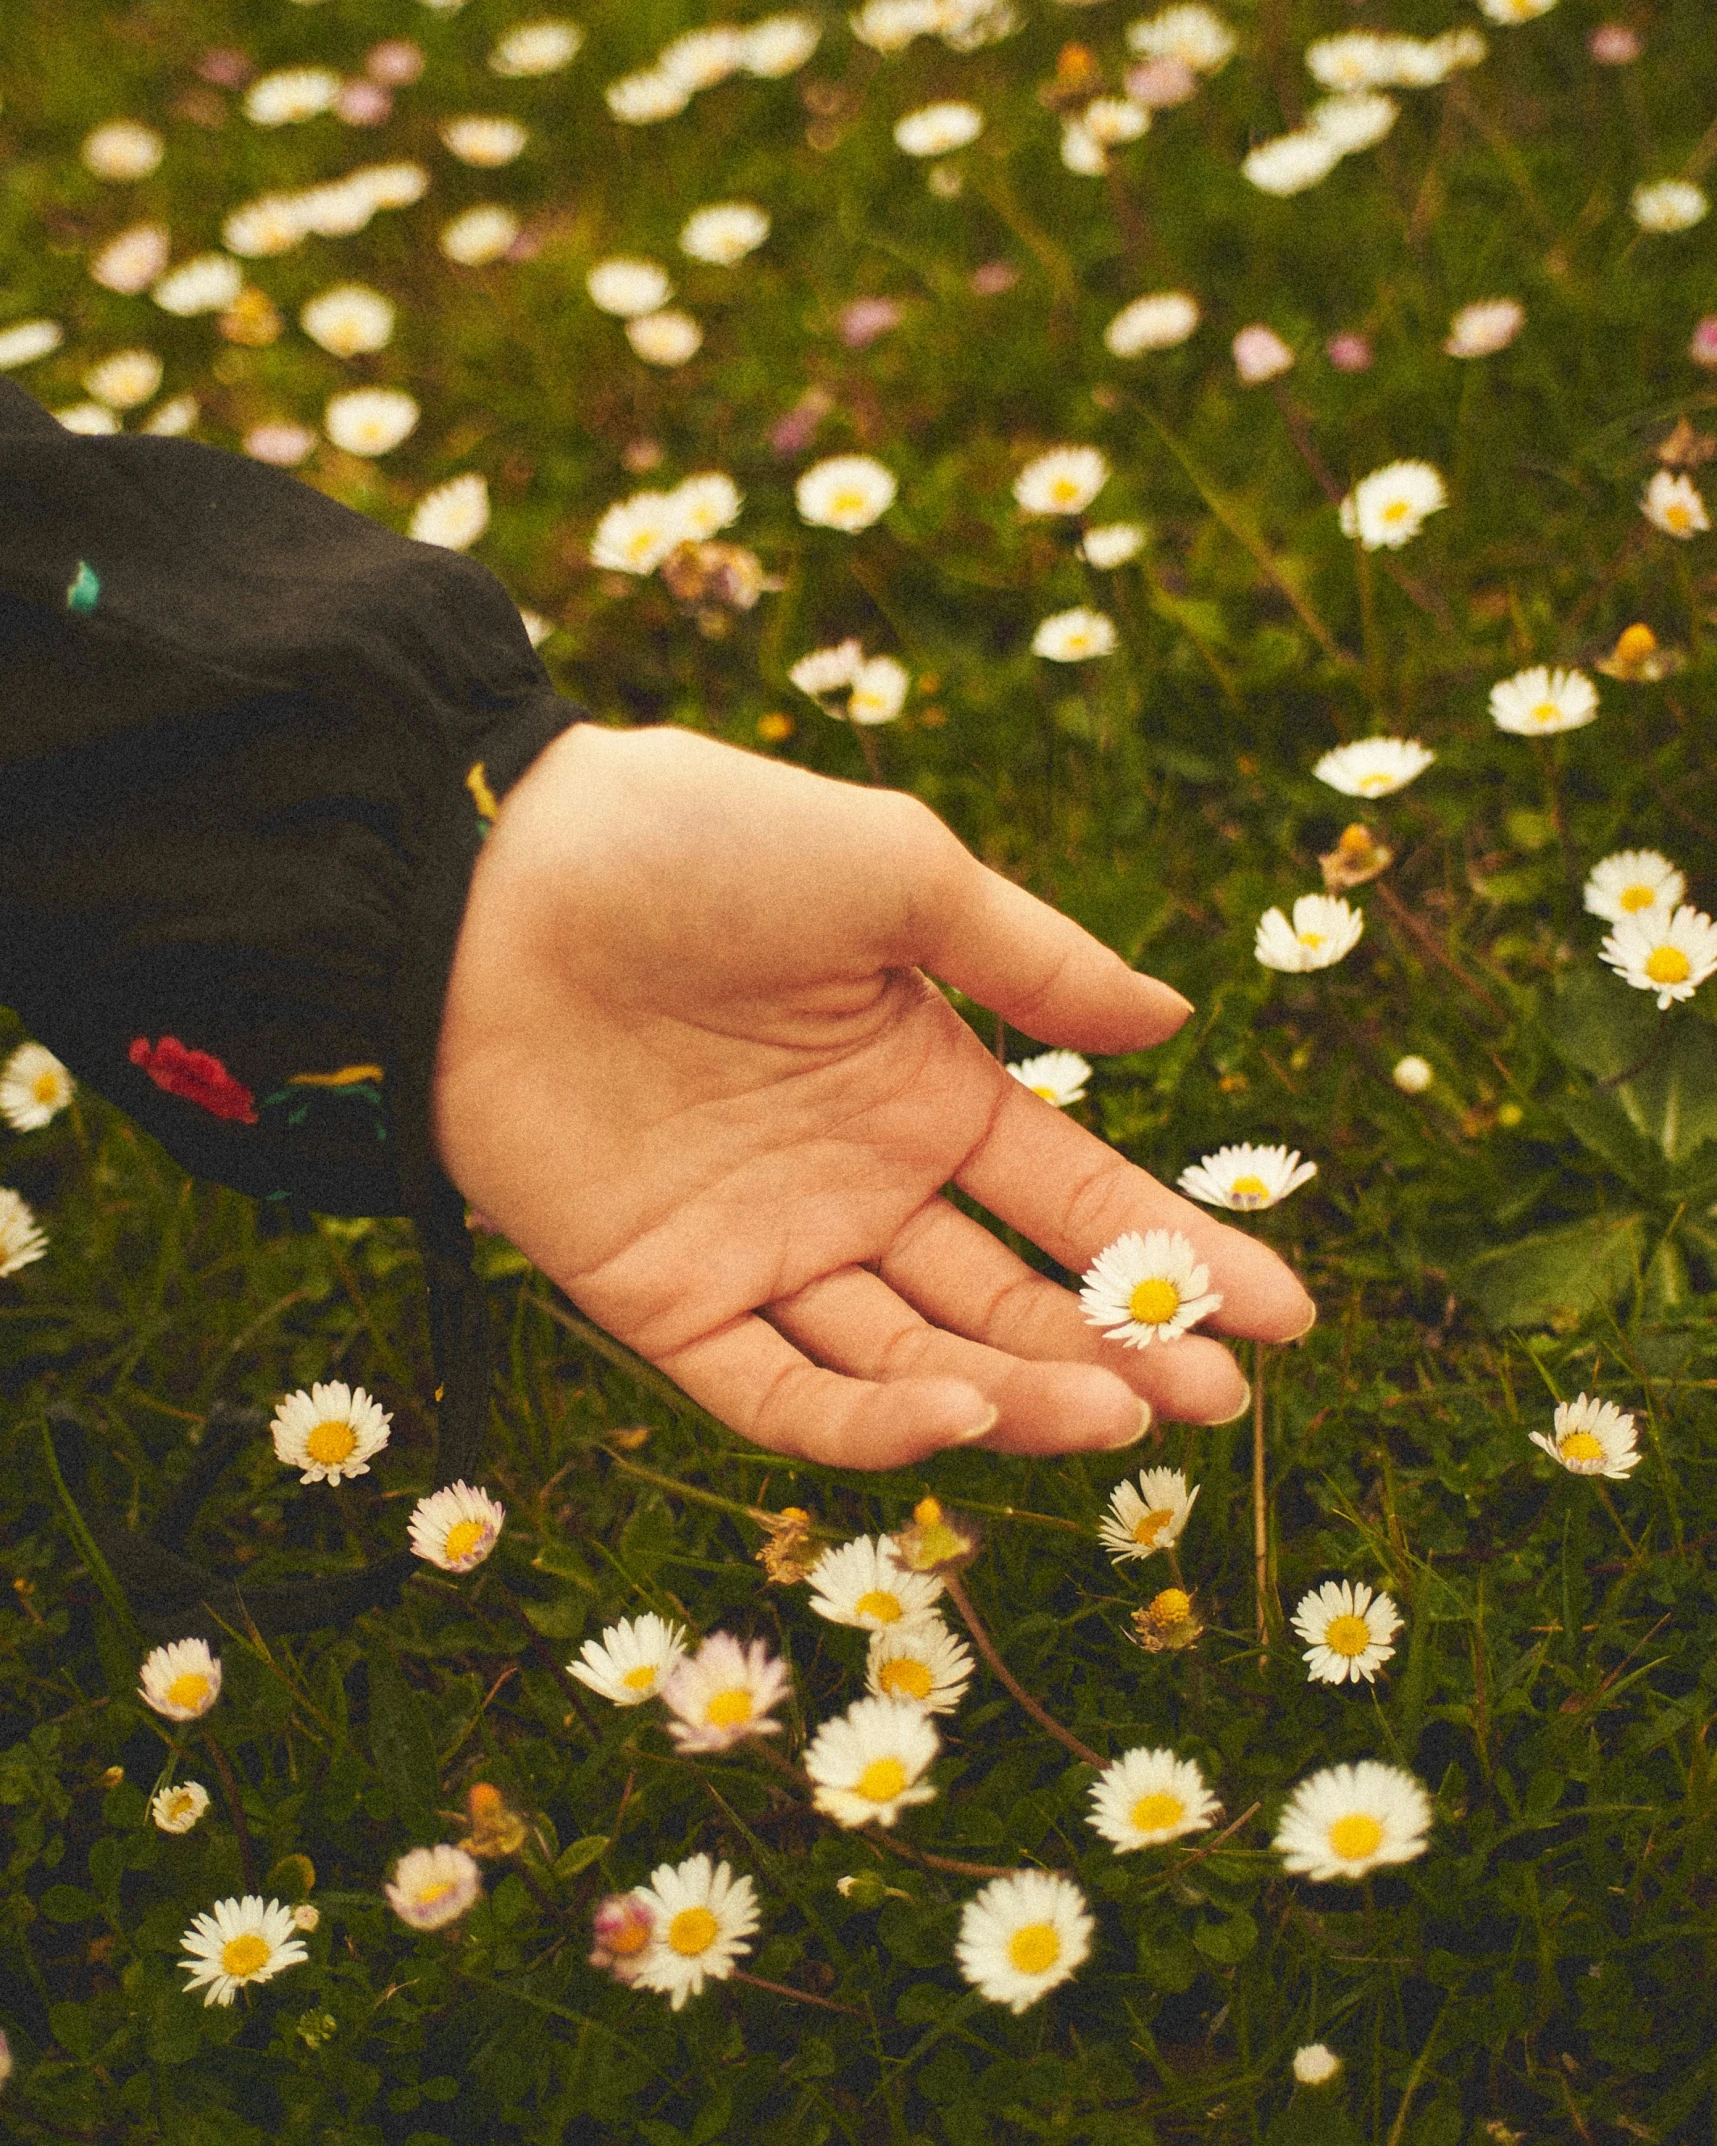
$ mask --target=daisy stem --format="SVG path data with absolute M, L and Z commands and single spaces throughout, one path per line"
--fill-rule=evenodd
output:
M 885 781 L 877 742 L 868 726 L 854 723 L 852 727 L 856 733 L 867 768 L 869 780 L 875 785 L 883 785 Z
M 1688 618 L 1688 647 L 1690 659 L 1696 664 L 1701 654 L 1701 617 L 1695 589 L 1691 560 L 1686 545 L 1677 545 L 1675 553 L 1678 590 Z
M 855 2018 L 863 2018 L 867 2016 L 856 2009 L 793 1987 L 731 1968 L 730 1978 L 773 1994 L 787 1997 L 799 2002 Z
M 1367 696 L 1377 721 L 1383 722 L 1381 652 L 1377 627 L 1371 558 L 1363 542 L 1356 535 L 1355 544 Z
M 1107 1762 L 1056 1721 L 1018 1681 L 1002 1661 L 959 1576 L 951 1572 L 944 1575 L 945 1591 L 965 1623 L 980 1653 L 998 1680 L 1028 1715 L 1047 1732 L 1087 1764 L 1101 1770 Z
M 911 1846 L 879 1831 L 871 1836 L 877 1845 L 919 1866 L 953 1875 L 986 1879 L 1013 1875 L 1018 1866 L 992 1866 L 938 1855 Z
M 1600 1478 L 1596 1485 L 1598 1496 L 1608 1512 L 1630 1553 L 1636 1559 L 1639 1555 L 1639 1548 L 1622 1521 L 1606 1486 Z
M 237 1841 L 247 1890 L 261 1892 L 261 1877 L 255 1847 L 243 1808 L 239 1787 L 230 1763 L 220 1743 L 211 1731 L 204 1729 L 203 1734 L 204 1747 L 220 1780 Z
M 1267 1347 L 1261 1340 L 1254 1343 L 1253 1364 L 1253 1517 L 1256 1627 L 1261 1651 L 1261 1669 L 1267 1659 L 1268 1621 L 1266 1598 L 1268 1585 L 1268 1516 L 1266 1470 L 1266 1429 L 1264 1373 Z

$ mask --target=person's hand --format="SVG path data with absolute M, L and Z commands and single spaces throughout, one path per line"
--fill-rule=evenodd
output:
M 1200 1334 L 1134 1351 L 1100 1336 L 1071 1292 L 1037 1273 L 945 1196 L 950 1183 L 1075 1272 L 1121 1232 L 1168 1225 L 1191 1238 L 1225 1301 L 1211 1324 L 1228 1333 L 1284 1341 L 1312 1324 L 1313 1302 L 1270 1250 L 1187 1204 L 1009 1076 L 926 977 L 938 977 L 1039 1041 L 1100 1053 L 1138 1050 L 1175 1032 L 1188 1002 L 974 859 L 928 809 L 903 794 L 844 785 L 672 729 L 622 733 L 578 725 L 544 752 L 504 801 L 475 871 L 445 1007 L 433 1103 L 442 1162 L 463 1194 L 583 1311 L 734 1429 L 767 1447 L 829 1464 L 882 1469 L 970 1440 L 1011 1452 L 1048 1453 L 1129 1445 L 1157 1413 L 1191 1421 L 1226 1421 L 1246 1405 L 1247 1386 L 1225 1348 Z

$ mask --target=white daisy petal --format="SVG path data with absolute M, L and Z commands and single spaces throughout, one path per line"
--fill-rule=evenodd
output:
M 1081 1891 L 1071 1880 L 1052 1872 L 1023 1870 L 992 1881 L 964 1907 L 955 1955 L 962 1975 L 986 1998 L 1020 2014 L 1053 1987 L 1070 1978 L 1090 1954 L 1093 1924 Z
M 944 1587 L 937 1576 L 912 1573 L 899 1561 L 887 1537 L 860 1537 L 825 1551 L 810 1570 L 810 1609 L 832 1622 L 876 1632 L 931 1612 Z
M 411 1849 L 399 1858 L 390 1880 L 383 1885 L 384 1894 L 396 1914 L 411 1927 L 421 1930 L 441 1929 L 464 1915 L 482 1894 L 480 1868 L 474 1857 L 464 1849 L 446 1843 Z
M 955 1712 L 976 1667 L 970 1651 L 934 1613 L 926 1612 L 911 1619 L 872 1631 L 866 1667 L 866 1687 L 876 1697 L 910 1701 L 930 1714 Z
M 30 1041 L 15 1049 L 0 1068 L 0 1116 L 13 1131 L 34 1131 L 48 1124 L 71 1101 L 75 1085 L 68 1069 L 44 1046 Z
M 567 1665 L 570 1674 L 616 1706 L 636 1706 L 656 1696 L 687 1652 L 688 1636 L 685 1628 L 651 1612 L 637 1618 L 622 1620 L 604 1630 L 600 1639 L 583 1643 L 578 1660 Z
M 1579 670 L 1554 669 L 1534 665 L 1491 687 L 1489 709 L 1496 727 L 1515 735 L 1551 735 L 1588 725 L 1599 713 L 1598 695 L 1590 680 Z
M 1180 1189 L 1205 1204 L 1243 1212 L 1273 1207 L 1317 1174 L 1317 1164 L 1302 1162 L 1298 1151 L 1280 1145 L 1264 1147 L 1242 1144 L 1224 1147 L 1184 1170 L 1178 1181 Z
M 1391 1598 L 1385 1593 L 1374 1594 L 1367 1584 L 1328 1581 L 1302 1598 L 1292 1616 L 1293 1628 L 1307 1644 L 1308 1679 L 1333 1683 L 1374 1681 L 1378 1667 L 1394 1655 L 1393 1639 L 1403 1623 Z
M 1345 958 L 1362 936 L 1365 917 L 1341 898 L 1322 895 L 1306 895 L 1295 899 L 1291 922 L 1278 907 L 1269 909 L 1260 920 L 1255 933 L 1254 957 L 1265 967 L 1288 973 L 1303 973 L 1331 966 Z
M 1634 1416 L 1611 1403 L 1590 1398 L 1582 1392 L 1572 1403 L 1559 1403 L 1554 1412 L 1552 1434 L 1528 1433 L 1530 1439 L 1572 1474 L 1598 1474 L 1616 1480 L 1625 1479 L 1640 1460 Z
M 416 1501 L 407 1530 L 413 1553 L 441 1570 L 462 1573 L 472 1570 L 491 1554 L 505 1521 L 505 1508 L 483 1491 L 460 1480 Z
M 1583 891 L 1584 910 L 1613 924 L 1647 912 L 1671 913 L 1684 902 L 1687 882 L 1681 870 L 1657 851 L 1619 851 L 1600 860 L 1591 871 Z M 0 1109 L 4 1109 L 4 1084 L 0 1077 Z
M 1057 1049 L 1009 1064 L 1007 1068 L 1009 1075 L 1042 1099 L 1060 1108 L 1066 1108 L 1083 1099 L 1092 1073 L 1090 1063 L 1077 1052 Z
M 1394 1766 L 1369 1760 L 1319 1771 L 1297 1785 L 1282 1812 L 1273 1844 L 1288 1871 L 1322 1881 L 1359 1879 L 1374 1869 L 1413 1860 L 1425 1853 L 1432 1816 L 1431 1798 L 1415 1775 Z
M 171 1720 L 186 1721 L 200 1718 L 212 1708 L 220 1693 L 222 1678 L 221 1663 L 202 1638 L 188 1638 L 158 1646 L 147 1655 L 141 1667 L 139 1694 L 154 1711 Z
M 749 1940 L 761 1921 L 751 1878 L 734 1875 L 727 1863 L 712 1864 L 710 1857 L 699 1853 L 678 1865 L 660 1865 L 636 1896 L 653 1924 L 653 1936 L 627 1978 L 636 1985 L 667 1995 L 676 2012 L 711 1979 L 725 1979 L 733 1973 L 736 1960 L 753 1950 Z
M 1210 1827 L 1219 1813 L 1220 1803 L 1208 1787 L 1198 1766 L 1166 1749 L 1134 1749 L 1110 1764 L 1092 1785 L 1088 1823 L 1121 1853 L 1156 1846 Z
M 939 1750 L 939 1739 L 925 1709 L 908 1698 L 870 1697 L 856 1702 L 845 1714 L 821 1725 L 804 1754 L 804 1768 L 812 1782 L 814 1806 L 844 1828 L 870 1824 L 892 1826 L 904 1808 L 934 1799 L 935 1789 L 921 1778 Z
M 718 1631 L 706 1638 L 696 1652 L 682 1657 L 665 1680 L 661 1694 L 672 1717 L 669 1733 L 682 1752 L 721 1752 L 748 1736 L 780 1734 L 782 1725 L 767 1717 L 790 1691 L 790 1677 L 783 1662 L 771 1655 L 762 1641 L 742 1643 L 729 1634 Z
M 287 1968 L 307 1961 L 309 1954 L 296 1932 L 292 1909 L 281 1902 L 248 1895 L 216 1902 L 211 1910 L 197 1916 L 180 1939 L 186 1955 L 178 1964 L 190 1973 L 186 1993 L 203 1988 L 205 2006 L 230 2006 L 239 1987 L 267 1980 Z
M 1199 1492 L 1196 1486 L 1189 1489 L 1182 1472 L 1159 1467 L 1140 1473 L 1137 1489 L 1125 1479 L 1112 1491 L 1108 1515 L 1098 1524 L 1099 1539 L 1116 1562 L 1143 1558 L 1178 1542 Z
M 284 1465 L 301 1469 L 301 1483 L 334 1482 L 367 1473 L 370 1459 L 388 1444 L 391 1417 L 361 1386 L 355 1389 L 337 1381 L 294 1392 L 279 1403 L 270 1426 L 277 1458 Z
M 1371 798 L 1388 796 L 1405 787 L 1434 762 L 1436 755 L 1418 741 L 1376 735 L 1330 750 L 1315 763 L 1312 774 L 1319 780 L 1344 795 Z

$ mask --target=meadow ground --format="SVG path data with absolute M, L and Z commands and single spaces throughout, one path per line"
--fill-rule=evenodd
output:
M 1235 2142 L 1685 2141 L 1717 2134 L 1713 1958 L 1717 1304 L 1716 539 L 1706 529 L 1717 355 L 1712 19 L 1694 0 L 1250 0 L 1142 15 L 1126 0 L 896 0 L 731 23 L 676 0 L 579 8 L 570 33 L 521 0 L 11 0 L 0 55 L 0 365 L 75 428 L 173 431 L 272 460 L 390 525 L 474 551 L 519 600 L 555 681 L 607 723 L 675 722 L 825 772 L 914 790 L 978 851 L 1196 1002 L 1174 1043 L 1093 1066 L 1064 1108 L 1166 1180 L 1240 1142 L 1299 1151 L 1317 1173 L 1277 1200 L 1269 1159 L 1214 1163 L 1204 1187 L 1297 1264 L 1323 1308 L 1308 1339 L 1251 1360 L 1256 1413 L 1094 1462 L 959 1455 L 882 1478 L 796 1467 L 739 1444 L 592 1328 L 499 1238 L 478 1247 L 503 1361 L 484 1483 L 506 1522 L 470 1572 L 421 1567 L 395 1609 L 293 1641 L 221 1634 L 219 1696 L 157 1676 L 83 1517 L 149 1526 L 233 1406 L 257 1411 L 197 1522 L 200 1548 L 258 1581 L 399 1548 L 430 1475 L 433 1408 L 419 1259 L 403 1223 L 276 1217 L 183 1175 L 94 1095 L 0 1098 L 3 1515 L 4 2128 L 19 2139 L 432 2146 L 478 2141 Z M 788 1671 L 775 1736 L 669 1736 L 698 1706 L 570 1676 L 581 1646 L 643 1616 L 761 1643 Z M 824 1546 L 901 1532 L 927 1496 L 981 1524 L 982 1546 L 924 1617 L 866 1634 L 900 1575 L 887 1549 L 859 1594 L 793 1577 Z M 266 1426 L 286 1395 L 339 1379 L 390 1412 L 369 1472 L 331 1488 L 279 1463 Z M 251 1894 L 280 1905 L 209 1940 L 228 1981 L 184 1985 L 195 1918 Z M 87 1470 L 51 1476 L 44 1410 L 82 1423 Z M 858 1759 L 818 1731 L 866 1693 L 900 1696 L 851 1724 Z

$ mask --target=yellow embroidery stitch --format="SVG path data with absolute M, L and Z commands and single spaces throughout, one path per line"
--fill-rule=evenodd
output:
M 354 1064 L 328 1073 L 301 1073 L 288 1077 L 288 1085 L 336 1088 L 352 1086 L 365 1081 L 380 1082 L 384 1077 L 384 1069 L 378 1064 Z
M 498 815 L 498 804 L 488 783 L 484 763 L 480 761 L 472 765 L 468 772 L 465 781 L 479 815 L 488 820 L 492 820 Z

